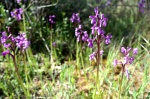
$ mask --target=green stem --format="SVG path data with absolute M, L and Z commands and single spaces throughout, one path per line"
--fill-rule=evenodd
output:
M 29 84 L 28 77 L 27 72 L 28 74 L 27 68 L 25 56 L 24 52 L 23 55 L 23 59 L 25 66 L 24 64 L 25 68 L 25 70 L 24 68 L 25 72 L 24 70 L 26 79 L 27 85 L 27 92 L 29 96 L 30 94 L 30 93 L 28 89 L 29 89 L 28 82 Z
M 26 32 L 26 27 L 25 16 L 23 12 L 23 20 L 24 32 Z
M 53 47 L 52 49 L 53 45 L 52 47 L 53 40 L 52 39 L 53 37 L 52 32 L 51 30 L 50 37 L 51 37 L 50 40 L 51 52 L 51 58 L 50 56 L 51 60 L 51 65 L 53 61 L 52 57 L 53 58 L 52 56 L 53 54 Z
M 119 80 L 120 85 L 119 89 L 119 93 L 118 98 L 121 99 L 122 86 L 123 74 L 122 72 L 122 76 Z
M 82 52 L 83 54 L 82 47 L 82 42 L 80 42 L 80 55 L 81 67 L 79 68 L 83 67 L 83 61 L 82 54 L 83 56 Z
M 14 65 L 17 77 L 18 77 L 18 80 L 21 86 L 22 87 L 25 94 L 26 99 L 30 99 L 30 97 L 29 97 L 25 87 L 23 84 L 23 81 L 19 73 L 18 66 L 17 66 L 15 54 L 13 55 L 15 56 L 11 55 L 11 56 L 13 60 Z
M 79 49 L 78 40 L 76 43 L 76 49 L 77 47 L 76 54 L 77 66 L 77 70 L 80 70 L 79 57 Z
M 120 79 L 119 80 L 120 85 L 119 90 L 118 98 L 121 99 L 122 86 L 123 77 L 125 69 L 125 65 L 123 63 L 122 66 L 122 75 Z
M 97 82 L 98 80 L 99 76 L 98 78 L 99 74 L 99 70 L 100 58 L 100 43 L 97 44 L 98 49 L 97 56 Z

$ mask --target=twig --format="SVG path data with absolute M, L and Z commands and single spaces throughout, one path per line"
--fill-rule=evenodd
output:
M 37 9 L 46 8 L 47 7 L 56 6 L 58 4 L 58 0 L 57 1 L 57 2 L 53 4 L 47 5 L 45 5 L 37 7 Z
M 51 54 L 49 53 L 51 53 L 49 48 L 47 44 L 45 39 L 42 37 L 42 33 L 40 31 L 40 36 L 42 40 L 43 41 L 46 48 L 49 54 L 50 57 Z

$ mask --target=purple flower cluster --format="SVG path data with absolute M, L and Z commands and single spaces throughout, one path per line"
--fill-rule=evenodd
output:
M 138 52 L 138 48 L 134 48 L 134 49 L 129 47 L 125 48 L 126 47 L 121 47 L 121 52 L 123 55 L 123 60 L 120 61 L 115 59 L 113 65 L 115 66 L 119 64 L 123 65 L 122 66 L 123 72 L 125 72 L 127 77 L 129 77 L 128 71 L 129 73 L 128 69 L 125 69 L 125 65 L 130 64 L 132 64 L 134 60 L 134 54 L 135 56 Z M 131 53 L 130 52 L 132 51 L 132 55 L 130 55 Z
M 77 40 L 78 42 L 82 40 L 83 41 L 87 41 L 88 40 L 88 36 L 87 31 L 83 31 L 82 29 L 82 25 L 79 25 L 78 28 L 75 29 L 75 35 L 77 38 Z
M 28 47 L 30 43 L 27 39 L 26 36 L 26 34 L 24 33 L 19 34 L 17 37 L 15 37 L 14 41 L 15 39 L 16 46 L 22 50 L 23 51 L 28 48 Z
M 104 40 L 105 38 L 105 44 L 109 44 L 110 42 L 111 37 L 112 39 L 112 35 L 110 35 L 110 34 L 105 36 L 104 33 L 105 35 L 105 30 L 104 32 L 103 27 L 106 27 L 107 25 L 107 21 L 108 19 L 104 17 L 104 14 L 101 14 L 99 15 L 98 7 L 94 9 L 95 15 L 96 16 L 92 16 L 92 15 L 88 17 L 91 19 L 91 24 L 93 24 L 92 29 L 91 27 L 92 31 L 92 35 L 94 35 L 96 32 L 96 36 L 101 36 L 101 40 L 100 38 L 98 42 L 101 42 L 103 38 Z
M 23 18 L 21 16 L 23 12 L 22 8 L 18 8 L 20 9 L 15 9 L 12 13 L 11 11 L 11 16 L 19 21 L 20 20 Z
M 138 49 L 136 48 L 133 49 L 129 47 L 126 48 L 124 47 L 121 48 L 121 53 L 122 53 L 124 57 L 123 56 L 123 61 L 114 60 L 114 63 L 113 63 L 115 67 L 117 64 L 127 65 L 125 64 L 132 64 L 134 60 L 134 57 L 132 56 L 130 56 L 130 51 L 134 51 L 132 52 L 134 56 L 135 55 L 138 53 Z
M 79 13 L 73 13 L 71 19 L 70 17 L 70 21 L 73 23 L 77 23 L 75 22 L 80 23 L 80 18 L 78 14 Z
M 50 15 L 49 17 L 49 21 L 51 24 L 55 24 L 54 18 L 55 20 L 56 16 L 54 15 Z
M 25 33 L 20 34 L 16 37 L 12 36 L 12 35 L 11 33 L 8 37 L 6 33 L 7 32 L 3 32 L 1 33 L 2 35 L 0 39 L 1 44 L 7 49 L 7 50 L 2 53 L 3 56 L 7 55 L 5 54 L 10 54 L 10 51 L 14 51 L 16 47 L 20 49 L 22 51 L 26 50 L 28 47 L 30 43 L 27 39 Z
M 110 42 L 111 37 L 112 39 L 112 35 L 108 34 L 110 35 L 105 35 L 105 31 L 102 29 L 107 26 L 107 22 L 108 20 L 109 19 L 105 18 L 104 14 L 100 14 L 97 6 L 94 10 L 95 14 L 96 15 L 92 15 L 88 17 L 91 19 L 91 23 L 93 26 L 91 28 L 92 32 L 90 33 L 93 35 L 93 39 L 90 39 L 90 38 L 86 41 L 88 41 L 88 45 L 91 49 L 93 47 L 93 43 L 96 42 L 97 45 L 100 45 L 100 42 L 101 44 L 104 39 L 105 44 L 109 44 Z M 88 57 L 90 57 L 94 54 L 92 54 Z M 100 55 L 102 55 L 101 53 Z M 103 50 L 102 51 L 103 53 Z
M 144 0 L 140 0 L 138 4 L 139 8 L 139 9 L 140 12 L 144 12 L 144 8 L 146 4 L 146 1 Z

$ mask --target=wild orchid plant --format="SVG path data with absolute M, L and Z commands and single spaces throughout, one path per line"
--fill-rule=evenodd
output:
M 53 26 L 56 22 L 55 23 L 56 16 L 54 15 L 49 15 L 49 19 L 50 27 L 50 41 L 51 53 L 46 42 L 43 37 L 42 38 L 46 45 L 45 45 L 49 53 L 50 57 L 51 63 L 53 63 L 53 57 L 52 59 L 53 49 L 54 44 L 56 47 L 56 42 L 53 42 Z M 42 34 L 40 35 L 42 36 Z
M 78 13 L 73 13 L 70 19 L 70 20 L 73 24 L 75 28 L 75 35 L 77 39 L 77 44 L 76 42 L 77 46 L 77 50 L 76 54 L 77 62 L 77 68 L 80 69 L 81 68 L 79 63 L 81 63 L 82 67 L 83 65 L 82 50 L 83 46 L 82 41 L 84 42 L 84 45 L 88 37 L 87 31 L 84 31 L 82 25 L 80 23 L 81 21 Z M 79 46 L 78 44 L 79 42 Z
M 14 64 L 16 75 L 17 73 L 19 84 L 20 82 L 21 86 L 23 89 L 26 96 L 27 98 L 28 96 L 28 95 L 23 83 L 23 81 L 21 77 L 19 72 L 17 63 L 16 58 L 17 54 L 16 51 L 17 49 L 23 54 L 28 47 L 29 47 L 30 43 L 27 39 L 26 36 L 26 34 L 25 33 L 21 33 L 17 36 L 15 37 L 11 34 L 10 34 L 7 36 L 6 32 L 1 32 L 1 36 L 0 41 L 2 45 L 3 45 L 6 50 L 3 52 L 2 53 L 3 57 L 4 56 L 8 55 L 11 56 L 12 59 Z
M 79 46 L 80 50 L 79 51 L 80 56 L 77 56 L 82 58 L 80 59 L 83 67 L 83 60 L 82 56 L 84 56 L 83 51 L 83 49 L 89 37 L 88 38 L 88 34 L 86 30 L 85 32 L 82 27 L 82 25 L 79 25 L 75 30 L 75 35 L 77 39 L 77 43 L 81 44 Z M 78 49 L 78 46 L 77 47 Z M 78 52 L 78 51 L 77 50 L 77 52 Z
M 129 81 L 130 74 L 129 76 L 129 71 L 126 67 L 127 64 L 132 64 L 134 60 L 134 56 L 137 55 L 138 51 L 138 48 L 134 48 L 126 47 L 128 48 L 122 47 L 121 48 L 121 52 L 123 55 L 123 60 L 116 60 L 115 58 L 113 65 L 116 66 L 120 64 L 122 67 L 122 76 L 119 80 L 119 81 L 121 84 L 119 88 L 119 89 L 118 95 L 119 99 L 122 91 L 122 87 L 123 77 L 125 75 Z M 131 53 L 132 50 L 132 55 Z
M 98 7 L 97 6 L 94 10 L 95 14 L 94 16 L 92 15 L 88 17 L 91 19 L 91 24 L 94 25 L 90 28 L 92 29 L 91 35 L 92 33 L 92 38 L 89 38 L 87 39 L 88 45 L 90 48 L 93 48 L 95 42 L 97 46 L 97 48 L 95 52 L 94 52 L 90 55 L 89 56 L 89 60 L 92 60 L 96 59 L 97 65 L 97 79 L 98 77 L 99 67 L 100 61 L 100 57 L 103 53 L 105 51 L 101 50 L 101 44 L 104 40 L 105 44 L 109 44 L 110 42 L 110 38 L 111 40 L 112 36 L 111 34 L 105 35 L 105 32 L 103 28 L 107 26 L 107 22 L 108 20 L 105 16 L 104 18 L 104 14 L 99 13 Z
M 30 43 L 27 39 L 26 36 L 26 34 L 25 33 L 21 33 L 17 36 L 15 38 L 10 32 L 10 30 L 8 27 L 8 31 L 10 34 L 7 36 L 7 34 L 4 30 L 4 32 L 1 32 L 1 40 L 0 38 L 1 43 L 4 47 L 6 50 L 7 51 L 2 52 L 3 57 L 4 56 L 8 55 L 11 56 L 12 59 L 14 63 L 16 74 L 17 72 L 18 79 L 20 84 L 22 85 L 23 89 L 25 88 L 24 87 L 22 79 L 19 73 L 17 64 L 16 59 L 16 54 L 17 56 L 16 51 L 16 49 L 20 49 L 18 50 L 22 53 L 26 52 L 25 51 L 28 47 Z M 16 9 L 11 12 L 10 13 L 11 17 L 15 19 L 19 22 L 21 20 L 22 20 L 23 9 L 21 8 L 17 8 L 19 9 Z M 21 2 L 21 0 L 16 0 L 16 1 L 19 5 Z M 26 91 L 24 90 L 25 92 L 26 95 Z
M 125 73 L 125 75 L 129 80 L 129 71 L 125 66 L 128 64 L 132 64 L 134 60 L 134 56 L 137 55 L 138 51 L 138 48 L 134 48 L 126 47 L 128 48 L 122 47 L 121 48 L 121 52 L 123 55 L 123 60 L 116 60 L 115 58 L 113 65 L 116 66 L 119 64 L 123 65 L 122 66 L 122 78 Z M 132 51 L 132 56 L 130 52 Z
M 21 76 L 20 76 L 18 64 L 16 63 L 18 63 L 16 57 L 17 59 L 18 54 L 16 53 L 20 52 L 21 54 L 19 55 L 24 55 L 27 48 L 29 47 L 30 43 L 27 39 L 26 37 L 26 33 L 19 33 L 18 36 L 13 36 L 13 33 L 12 35 L 9 26 L 7 32 L 3 31 L 4 32 L 0 32 L 1 37 L 0 38 L 0 42 L 6 50 L 2 52 L 2 56 L 6 57 L 4 56 L 8 55 L 12 58 L 13 64 L 14 62 L 15 74 L 17 75 L 16 79 L 17 77 L 17 80 L 21 86 L 24 92 L 26 99 L 30 99 L 28 98 L 30 97 L 26 87 L 25 86 Z M 15 9 L 11 12 L 10 13 L 11 17 L 15 19 L 15 21 L 20 22 L 22 19 L 23 10 L 22 8 L 18 8 L 16 9 Z M 17 2 L 15 3 L 21 4 L 21 0 L 14 0 Z

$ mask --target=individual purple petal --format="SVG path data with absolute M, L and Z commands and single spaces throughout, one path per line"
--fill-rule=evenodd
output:
M 91 29 L 92 29 L 92 33 L 90 34 L 94 35 L 95 31 L 95 26 L 92 26 Z
M 93 41 L 90 39 L 88 39 L 87 41 L 88 43 L 88 45 L 91 49 L 93 46 Z
M 7 48 L 9 48 L 11 45 L 12 44 L 8 44 L 4 43 L 4 47 Z
M 3 37 L 1 37 L 1 43 L 4 44 L 6 42 L 7 38 Z
M 87 41 L 88 37 L 87 31 L 84 31 L 82 37 L 82 41 Z
M 128 59 L 130 64 L 132 64 L 134 60 L 134 57 L 129 57 Z
M 23 13 L 23 9 L 21 8 L 18 9 L 18 10 L 21 15 Z
M 1 53 L 3 54 L 1 55 L 6 56 L 8 54 L 10 54 L 10 52 L 11 51 L 7 50 Z
M 90 19 L 91 17 L 91 24 L 96 24 L 96 20 L 97 21 L 95 16 L 89 16 Z
M 10 38 L 11 42 L 14 42 L 15 44 L 15 37 L 11 36 Z
M 55 48 L 56 46 L 56 42 L 53 42 L 52 44 Z
M 80 30 L 77 28 L 75 28 L 75 36 L 81 35 L 80 34 L 80 32 L 77 32 Z
M 113 63 L 114 66 L 117 66 L 119 62 L 117 62 L 119 61 L 115 59 Z
M 97 6 L 94 10 L 96 18 L 97 16 L 98 18 L 99 12 L 98 7 Z
M 105 39 L 105 44 L 109 44 L 110 43 L 110 39 Z
M 104 51 L 102 49 L 100 52 L 100 55 L 102 55 Z
M 124 57 L 122 63 L 123 64 L 125 65 L 128 64 L 129 60 L 128 62 L 128 57 Z
M 132 51 L 132 48 L 131 47 L 127 47 L 127 52 L 128 54 L 131 49 Z
M 10 32 L 10 27 L 7 27 L 7 31 Z
M 134 48 L 133 50 L 133 54 L 135 54 L 135 56 L 138 52 L 138 48 Z
M 104 14 L 101 14 L 101 19 L 103 22 L 102 26 L 104 26 L 105 27 L 108 19 L 106 18 L 105 18 Z
M 113 36 L 109 34 L 109 36 L 108 34 L 105 38 L 105 44 L 109 44 L 111 41 L 110 40 L 112 37 Z
M 82 29 L 82 25 L 81 24 L 77 27 L 80 29 Z
M 129 71 L 127 68 L 125 71 L 125 75 L 127 78 L 128 80 L 130 76 Z
M 97 30 L 98 34 L 99 35 L 104 35 L 105 31 L 104 33 L 104 30 L 99 27 L 97 28 L 98 32 Z
M 96 53 L 94 51 L 93 53 L 89 55 L 89 60 L 94 60 L 96 55 Z
M 124 56 L 127 52 L 127 51 L 125 47 L 121 47 L 121 51 L 123 55 L 124 53 Z
M 19 13 L 17 16 L 17 20 L 21 20 L 21 15 Z
M 101 13 L 101 19 L 103 20 L 105 18 L 103 13 L 102 15 Z
M 109 19 L 105 18 L 104 17 L 102 26 L 106 27 L 107 25 L 107 20 Z
M 5 30 L 3 33 L 2 31 L 2 37 L 7 37 Z

